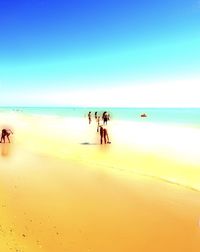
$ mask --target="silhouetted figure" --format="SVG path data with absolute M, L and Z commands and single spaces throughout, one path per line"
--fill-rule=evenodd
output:
M 102 115 L 102 121 L 104 118 L 105 113 L 107 113 L 105 110 Z
M 105 113 L 104 111 L 102 117 L 103 121 L 103 124 L 106 124 L 107 125 L 108 118 L 108 114 L 106 110 Z
M 89 125 L 91 122 L 91 112 L 89 112 L 88 115 Z
M 107 129 L 102 127 L 101 125 L 100 128 L 100 142 L 102 145 L 103 141 L 103 139 L 105 144 L 110 143 L 108 134 Z
M 4 144 L 7 137 L 9 144 L 10 142 L 10 140 L 9 135 L 14 133 L 9 129 L 2 129 L 1 138 L 0 144 L 1 143 L 3 142 Z
M 100 120 L 100 116 L 98 116 L 97 119 L 97 132 L 99 132 Z
M 96 111 L 95 114 L 95 118 L 97 121 L 98 116 Z

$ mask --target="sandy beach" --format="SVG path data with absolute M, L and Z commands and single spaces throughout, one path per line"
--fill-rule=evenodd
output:
M 11 137 L 12 144 L 0 144 L 0 191 L 1 195 L 0 204 L 0 251 L 31 252 L 120 252 L 124 251 L 151 252 L 170 252 L 200 252 L 200 154 L 200 136 L 199 129 L 192 129 L 154 125 L 143 122 L 139 123 L 111 121 L 107 127 L 112 144 L 106 145 L 99 145 L 99 135 L 96 131 L 96 123 L 88 124 L 87 118 L 56 118 L 52 116 L 32 116 L 17 112 L 12 112 L 7 114 L 1 113 L 0 118 L 0 127 L 9 127 L 15 132 Z

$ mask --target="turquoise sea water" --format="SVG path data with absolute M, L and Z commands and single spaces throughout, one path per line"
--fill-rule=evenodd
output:
M 26 114 L 48 115 L 66 117 L 86 117 L 89 111 L 91 111 L 93 116 L 96 110 L 100 116 L 105 110 L 111 115 L 111 119 L 121 120 L 138 121 L 145 120 L 150 122 L 163 123 L 167 123 L 183 125 L 187 125 L 195 127 L 200 127 L 200 108 L 107 108 L 109 107 L 101 108 L 75 107 L 0 107 L 0 112 L 13 111 L 17 111 L 22 112 Z M 140 115 L 145 112 L 148 116 L 145 118 L 141 118 Z

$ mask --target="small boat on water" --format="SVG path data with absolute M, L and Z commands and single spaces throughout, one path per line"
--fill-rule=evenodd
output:
M 148 116 L 144 113 L 139 116 L 143 117 L 147 117 Z

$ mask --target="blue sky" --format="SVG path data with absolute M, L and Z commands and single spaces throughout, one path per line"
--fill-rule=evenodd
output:
M 71 1 L 63 0 L 36 0 L 22 1 L 0 0 L 0 78 L 1 96 L 0 105 L 25 105 L 30 106 L 34 105 L 79 106 L 156 106 L 171 107 L 176 106 L 181 107 L 200 106 L 200 100 L 197 96 L 200 80 L 199 74 L 200 62 L 200 0 L 170 0 L 166 1 L 150 0 L 119 0 L 103 0 L 99 1 L 85 0 L 75 0 Z

